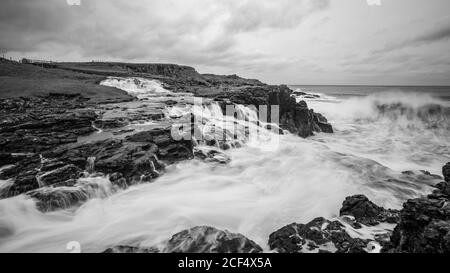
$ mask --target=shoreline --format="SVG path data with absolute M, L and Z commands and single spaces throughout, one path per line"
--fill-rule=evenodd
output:
M 175 141 L 170 133 L 169 126 L 162 110 L 168 105 L 189 104 L 170 97 L 156 103 L 140 101 L 115 88 L 101 87 L 102 97 L 90 94 L 93 78 L 84 74 L 95 75 L 95 85 L 115 73 L 129 77 L 144 76 L 149 79 L 161 81 L 165 88 L 175 93 L 190 92 L 196 96 L 205 97 L 220 105 L 223 114 L 227 105 L 280 105 L 280 127 L 295 135 L 306 138 L 317 132 L 333 133 L 333 129 L 324 116 L 311 110 L 304 101 L 297 102 L 291 96 L 293 91 L 285 85 L 278 86 L 266 85 L 257 80 L 244 79 L 235 75 L 223 76 L 197 73 L 193 68 L 174 65 L 130 64 L 102 63 L 103 67 L 81 69 L 75 65 L 100 65 L 96 63 L 81 63 L 75 64 L 57 63 L 54 68 L 40 68 L 29 65 L 18 65 L 25 71 L 3 72 L 0 77 L 13 77 L 18 82 L 29 73 L 47 74 L 49 83 L 70 71 L 80 93 L 69 92 L 65 93 L 44 91 L 37 96 L 25 97 L 17 92 L 13 98 L 0 99 L 2 114 L 0 167 L 11 166 L 0 172 L 0 180 L 14 180 L 7 190 L 0 190 L 2 196 L 8 198 L 24 194 L 37 201 L 37 207 L 43 212 L 80 207 L 85 202 L 94 197 L 107 197 L 121 190 L 140 183 L 153 182 L 164 173 L 165 166 L 194 158 L 213 164 L 226 164 L 230 161 L 220 151 L 238 147 L 238 143 L 229 143 L 216 140 L 204 143 L 208 146 L 220 148 L 211 152 L 198 150 L 192 141 Z M 448 202 L 448 166 L 443 171 L 446 183 L 441 184 L 431 197 L 408 201 L 402 211 L 393 211 L 381 208 L 362 196 L 354 196 L 345 201 L 343 209 L 340 216 L 348 215 L 353 216 L 337 222 L 319 218 L 305 225 L 295 224 L 282 228 L 271 235 L 269 241 L 270 248 L 279 252 L 325 251 L 340 252 L 370 252 L 367 246 L 371 241 L 351 237 L 348 232 L 348 225 L 356 229 L 376 223 L 398 224 L 392 237 L 385 234 L 376 242 L 392 252 L 419 252 L 430 247 L 424 229 L 446 230 L 447 226 L 437 225 L 436 221 L 448 221 L 448 205 L 436 208 L 434 200 Z M 221 238 L 220 243 L 206 244 L 202 249 L 214 252 L 261 252 L 262 248 L 242 235 L 218 230 L 212 227 L 198 227 L 174 235 L 162 252 L 182 251 L 195 252 L 196 248 L 179 249 L 180 245 L 194 235 L 199 240 L 212 234 Z M 113 136 L 80 144 L 79 139 L 96 133 L 100 130 L 113 130 Z M 142 249 L 133 246 L 113 247 L 106 252 L 154 252 L 156 248 Z M 422 214 L 413 217 L 424 215 L 430 219 L 427 223 L 411 223 L 411 205 Z M 85 178 L 107 176 L 110 182 L 107 186 L 98 184 L 80 183 Z M 134 122 L 153 122 L 156 128 L 139 131 L 129 127 Z M 416 239 L 425 240 L 423 248 L 401 243 Z M 446 246 L 448 238 L 440 235 L 433 238 Z M 129 102 L 139 104 L 125 109 L 120 103 Z M 2 62 L 2 71 L 11 69 L 11 64 Z M 442 210 L 443 218 L 434 214 L 435 208 Z M 440 245 L 431 251 L 449 251 Z M 124 112 L 125 116 L 113 116 L 113 112 Z M 33 85 L 16 87 L 26 90 L 31 89 Z M 236 248 L 236 240 L 242 243 Z M 410 232 L 405 235 L 402 229 Z M 432 214 L 428 211 L 433 206 Z

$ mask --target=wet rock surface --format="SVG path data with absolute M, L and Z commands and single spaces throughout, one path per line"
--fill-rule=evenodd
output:
M 235 104 L 252 105 L 257 107 L 262 106 L 266 106 L 268 110 L 267 118 L 270 123 L 272 112 L 279 111 L 278 121 L 281 128 L 305 138 L 314 135 L 315 132 L 333 133 L 333 129 L 324 116 L 309 109 L 305 101 L 297 102 L 293 96 L 293 91 L 285 85 L 277 86 L 264 85 L 241 88 L 229 92 L 225 92 L 215 97 L 215 100 L 221 103 L 223 112 L 226 113 L 226 105 L 233 103 Z M 273 122 L 277 122 L 275 119 Z
M 363 253 L 367 251 L 365 249 L 370 241 L 357 238 L 353 238 L 346 232 L 345 227 L 340 221 L 330 221 L 323 218 L 317 218 L 306 224 L 299 224 L 293 223 L 278 230 L 271 234 L 269 238 L 269 245 L 270 249 L 280 253 L 306 253 L 310 252 L 327 253 Z
M 240 234 L 232 233 L 207 226 L 200 226 L 185 230 L 173 235 L 171 239 L 164 243 L 162 247 L 141 248 L 139 247 L 123 246 L 113 247 L 106 250 L 105 253 L 154 253 L 158 252 L 167 253 L 258 253 L 262 252 L 262 248 L 253 241 Z
M 324 218 L 317 218 L 306 224 L 301 224 L 293 223 L 278 230 L 271 234 L 269 238 L 269 246 L 271 250 L 282 253 L 365 253 L 377 251 L 388 242 L 390 231 L 386 230 L 381 232 L 370 228 L 372 226 L 378 226 L 383 222 L 391 224 L 395 224 L 398 219 L 394 217 L 393 218 L 385 217 L 387 215 L 398 213 L 398 212 L 387 210 L 374 204 L 365 195 L 357 195 L 346 198 L 341 209 L 341 217 L 334 220 L 328 220 Z M 366 233 L 375 232 L 370 238 L 358 236 L 359 233 L 364 233 L 363 229 L 366 229 Z
M 384 251 L 391 252 L 424 253 L 450 253 L 450 207 L 449 203 L 450 195 L 450 183 L 448 180 L 448 170 L 449 162 L 443 168 L 443 174 L 446 181 L 436 185 L 436 190 L 431 194 L 425 197 L 409 200 L 404 204 L 400 214 L 400 222 L 395 229 L 391 239 L 391 243 Z
M 95 131 L 91 123 L 98 117 L 94 111 L 87 109 L 87 100 L 80 95 L 56 94 L 56 93 L 45 96 L 8 99 L 0 99 L 0 149 L 3 153 L 7 152 L 18 153 L 34 153 L 44 151 L 63 144 L 72 143 L 76 142 L 78 136 L 86 135 Z
M 354 217 L 356 221 L 362 224 L 369 226 L 376 226 L 381 222 L 385 222 L 389 223 L 394 224 L 399 222 L 399 211 L 390 209 L 386 209 L 378 206 L 369 200 L 366 196 L 362 195 L 354 195 L 356 196 L 347 197 L 343 203 L 343 206 L 340 211 L 341 216 L 349 215 Z

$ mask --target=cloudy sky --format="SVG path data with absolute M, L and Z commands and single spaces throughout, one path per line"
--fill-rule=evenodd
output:
M 0 4 L 0 49 L 15 58 L 28 57 L 57 60 L 84 61 L 97 60 L 176 63 L 194 66 L 200 73 L 233 74 L 260 79 L 268 83 L 307 84 L 445 85 L 450 85 L 450 0 L 379 0 L 381 5 L 368 5 L 378 0 L 158 0 L 2 0 Z

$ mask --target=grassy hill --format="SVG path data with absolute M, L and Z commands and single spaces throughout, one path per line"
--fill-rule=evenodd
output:
M 214 96 L 225 91 L 230 91 L 249 86 L 263 86 L 264 84 L 257 80 L 241 78 L 236 75 L 229 76 L 208 74 L 200 74 L 192 67 L 173 64 L 143 64 L 108 62 L 71 62 L 51 63 L 47 68 L 31 64 L 22 64 L 0 58 L 0 98 L 37 95 L 52 93 L 78 93 L 96 102 L 122 101 L 132 99 L 125 91 L 98 85 L 103 80 L 108 76 L 127 77 L 140 77 L 159 80 L 164 83 L 165 87 L 177 92 L 190 92 L 200 96 Z
M 125 101 L 133 98 L 125 92 L 118 89 L 99 85 L 100 82 L 106 78 L 105 76 L 82 73 L 61 69 L 57 69 L 43 68 L 38 66 L 27 64 L 22 64 L 3 59 L 0 59 L 0 98 L 41 95 L 51 93 L 59 93 L 74 94 L 78 93 L 90 99 L 95 102 L 102 102 Z

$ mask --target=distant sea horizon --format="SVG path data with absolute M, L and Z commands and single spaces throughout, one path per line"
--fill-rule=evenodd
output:
M 366 96 L 371 94 L 387 92 L 410 93 L 426 93 L 446 101 L 450 101 L 450 86 L 421 86 L 381 85 L 288 85 L 291 89 L 308 93 L 317 94 L 323 94 L 342 98 L 358 96 Z

